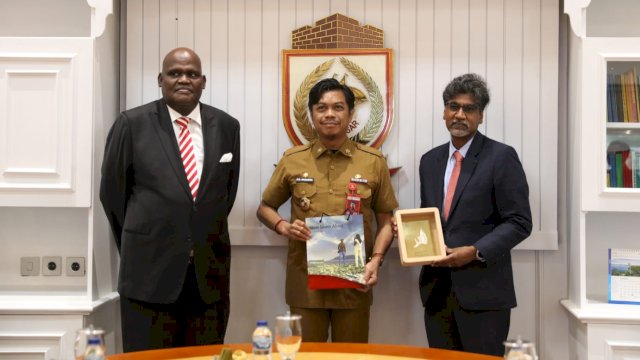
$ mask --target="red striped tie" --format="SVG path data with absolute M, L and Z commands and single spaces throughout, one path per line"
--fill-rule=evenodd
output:
M 198 190 L 199 182 L 198 171 L 196 165 L 196 161 L 193 146 L 191 134 L 188 128 L 188 126 L 190 119 L 186 117 L 179 117 L 176 121 L 180 127 L 179 140 L 179 146 L 182 159 L 191 192 L 194 200 L 196 199 Z

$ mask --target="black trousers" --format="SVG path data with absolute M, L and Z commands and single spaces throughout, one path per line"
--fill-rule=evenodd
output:
M 424 320 L 428 341 L 430 347 L 448 349 L 499 356 L 504 356 L 504 346 L 503 342 L 507 339 L 510 325 L 510 317 L 511 309 L 485 310 L 468 310 L 461 307 L 452 289 L 450 279 L 446 281 L 438 281 L 425 307 Z
M 205 304 L 200 297 L 193 264 L 190 264 L 183 287 L 178 299 L 173 304 L 159 304 L 149 303 L 122 296 L 120 296 L 123 345 L 124 352 L 128 352 L 173 347 L 216 344 L 223 344 L 229 316 L 229 302 L 228 297 L 223 301 L 210 304 Z

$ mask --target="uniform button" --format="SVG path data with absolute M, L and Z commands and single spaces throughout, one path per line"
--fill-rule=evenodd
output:
M 306 194 L 306 191 L 303 190 L 301 193 L 304 195 Z
M 332 170 L 334 170 L 335 169 L 334 165 L 331 165 L 330 168 Z
M 332 194 L 333 194 L 333 190 L 331 189 L 329 189 L 329 193 Z

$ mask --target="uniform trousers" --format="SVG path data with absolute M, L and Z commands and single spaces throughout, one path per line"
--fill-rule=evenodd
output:
M 202 301 L 199 292 L 193 264 L 190 263 L 181 293 L 176 301 L 170 304 L 158 304 L 145 302 L 123 296 L 120 297 L 122 326 L 123 348 L 126 352 L 173 347 L 218 344 L 223 343 L 229 316 L 229 301 L 228 297 L 223 301 L 207 304 Z
M 500 356 L 504 355 L 504 342 L 507 338 L 509 330 L 511 309 L 485 310 L 469 310 L 461 307 L 451 285 L 451 279 L 440 279 L 434 287 L 425 307 L 424 320 L 429 346 L 433 348 L 439 348 Z
M 350 309 L 305 308 L 290 307 L 291 313 L 302 315 L 302 338 L 303 342 L 327 342 L 330 330 L 332 342 L 343 342 L 364 343 L 368 343 L 370 306 L 364 308 Z

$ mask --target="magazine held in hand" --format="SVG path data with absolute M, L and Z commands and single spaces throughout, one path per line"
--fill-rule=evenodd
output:
M 363 218 L 362 214 L 352 215 L 326 216 L 306 218 L 306 224 L 312 233 L 312 238 L 307 243 L 308 289 L 316 289 L 362 288 L 365 284 L 363 277 L 365 266 L 365 250 Z

